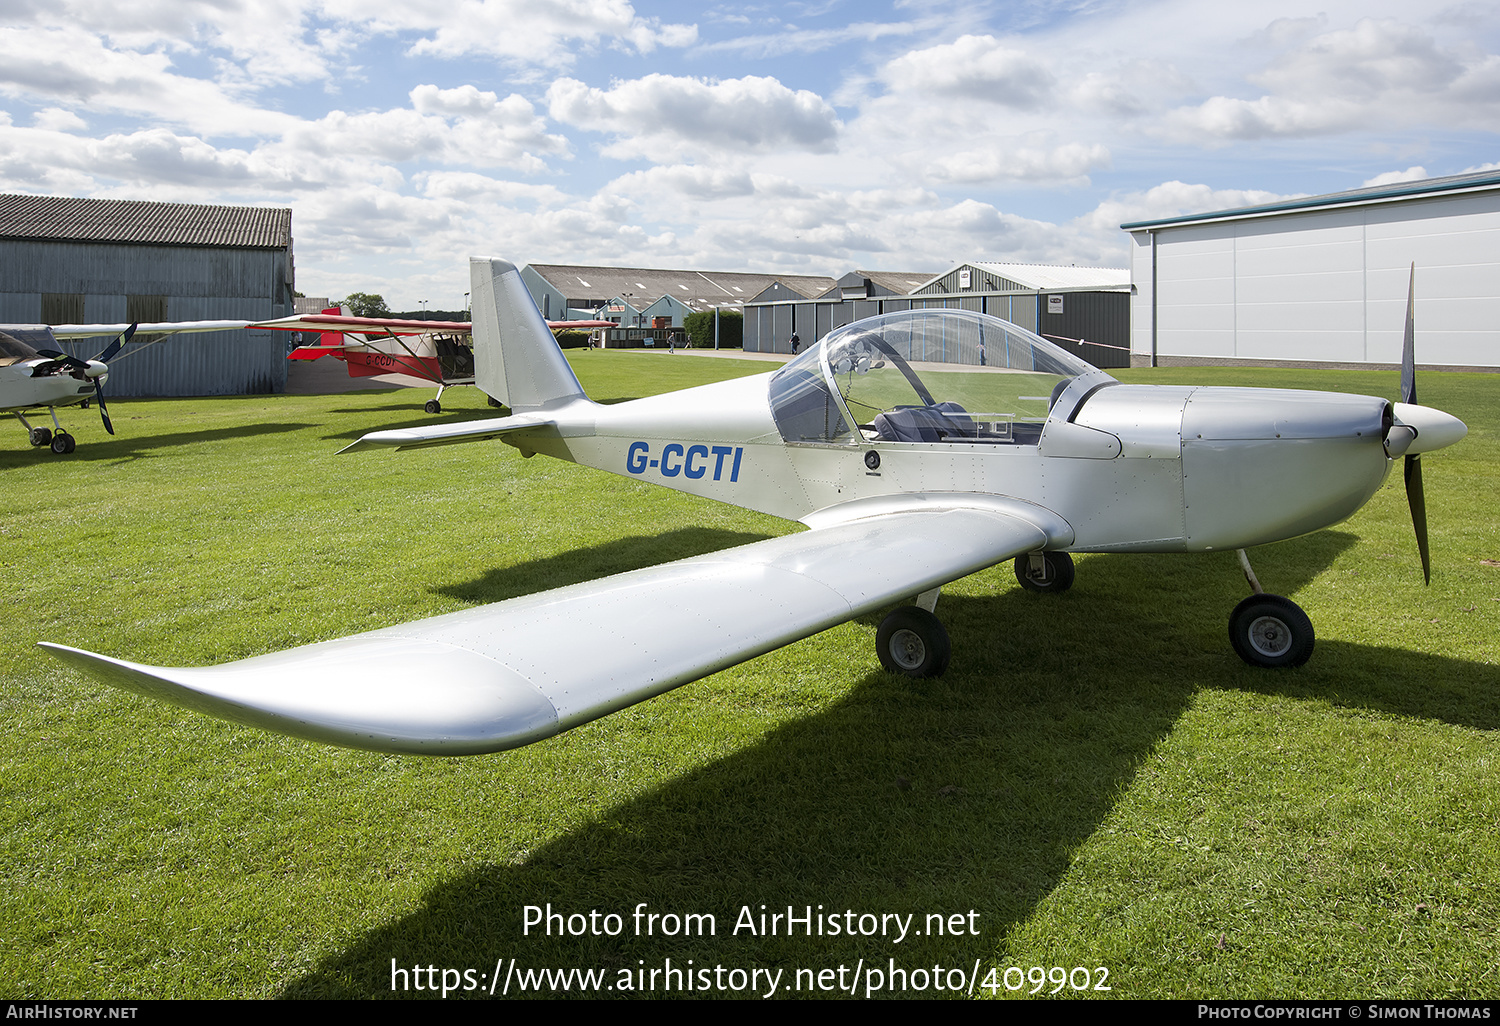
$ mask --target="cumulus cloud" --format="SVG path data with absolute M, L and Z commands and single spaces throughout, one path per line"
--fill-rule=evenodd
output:
M 546 92 L 552 118 L 574 126 L 615 135 L 618 140 L 605 150 L 612 156 L 669 155 L 722 151 L 748 152 L 784 149 L 824 152 L 832 150 L 841 126 L 832 107 L 813 91 L 789 89 L 773 78 L 755 76 L 721 81 L 653 74 L 638 79 L 614 83 L 608 90 L 595 88 L 573 78 L 558 79 Z
M 291 123 L 293 118 L 240 101 L 215 82 L 175 72 L 169 55 L 161 52 L 141 53 L 111 48 L 97 37 L 74 26 L 0 29 L 0 93 L 35 101 L 150 117 L 207 133 L 222 134 L 227 125 L 246 135 L 273 134 Z
M 1442 48 L 1424 29 L 1392 20 L 1363 19 L 1349 29 L 1326 32 L 1283 54 L 1249 79 L 1267 91 L 1255 100 L 1216 95 L 1193 107 L 1182 107 L 1166 115 L 1163 132 L 1174 139 L 1199 139 L 1211 143 L 1272 137 L 1304 137 L 1394 124 L 1458 122 L 1500 128 L 1495 102 L 1500 96 L 1500 57 L 1470 51 L 1463 55 Z
M 1023 50 L 1011 48 L 991 35 L 966 35 L 954 42 L 911 52 L 888 62 L 881 73 L 881 78 L 894 90 L 979 100 L 1024 110 L 1035 110 L 1050 99 L 1056 80 L 1046 65 Z
M 1302 194 L 1280 194 L 1259 190 L 1215 189 L 1205 184 L 1192 184 L 1172 180 L 1146 190 L 1126 193 L 1101 202 L 1094 210 L 1078 218 L 1074 223 L 1081 229 L 1119 239 L 1120 224 L 1264 204 L 1297 197 Z
M 1087 173 L 1109 167 L 1111 151 L 1101 144 L 1068 143 L 1050 148 L 1045 147 L 993 145 L 949 153 L 940 153 L 927 162 L 922 170 L 926 176 L 938 182 L 971 183 L 1015 181 L 1088 185 Z
M 662 47 L 686 47 L 697 40 L 696 26 L 641 17 L 627 0 L 465 0 L 441 5 L 413 5 L 404 0 L 323 0 L 325 9 L 354 24 L 368 20 L 388 31 L 417 34 L 409 53 L 446 59 L 472 55 L 495 55 L 517 64 L 558 68 L 573 65 L 580 51 L 591 52 L 602 45 L 618 45 L 645 54 Z
M 1402 171 L 1390 171 L 1375 176 L 1364 181 L 1361 185 L 1368 187 L 1422 180 L 1432 177 L 1423 167 L 1414 166 Z

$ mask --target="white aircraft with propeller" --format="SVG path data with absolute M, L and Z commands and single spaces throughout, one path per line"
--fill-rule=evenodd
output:
M 31 446 L 49 446 L 52 452 L 60 455 L 73 452 L 77 446 L 74 437 L 63 429 L 56 415 L 56 407 L 97 402 L 105 430 L 113 436 L 114 430 L 106 408 L 103 387 L 109 372 L 107 363 L 135 333 L 135 325 L 124 326 L 118 337 L 93 359 L 84 360 L 50 348 L 35 349 L 33 343 L 50 344 L 51 336 L 45 325 L 32 329 L 14 328 L 0 331 L 0 413 L 13 412 L 27 431 Z M 43 410 L 51 414 L 55 430 L 32 425 L 24 414 Z
M 1270 667 L 1299 665 L 1313 652 L 1313 625 L 1294 602 L 1261 592 L 1242 550 L 1335 525 L 1362 507 L 1403 457 L 1425 578 L 1429 573 L 1419 456 L 1460 440 L 1467 428 L 1451 415 L 1416 405 L 1409 306 L 1400 404 L 1376 397 L 1307 391 L 1124 384 L 1016 325 L 962 310 L 917 310 L 861 320 L 839 328 L 775 372 L 607 406 L 587 399 L 511 263 L 476 258 L 471 264 L 478 385 L 513 408 L 512 416 L 461 424 L 376 432 L 347 447 L 407 449 L 499 438 L 528 456 L 539 453 L 800 521 L 805 532 L 390 628 L 207 668 L 161 668 L 45 643 L 57 657 L 114 685 L 227 719 L 314 740 L 373 750 L 444 755 L 492 752 L 535 742 L 861 615 L 892 607 L 875 636 L 879 661 L 892 672 L 926 677 L 944 672 L 952 646 L 934 611 L 942 585 L 1011 558 L 1022 586 L 1060 592 L 1074 580 L 1070 552 L 1239 552 L 1253 593 L 1230 616 L 1232 646 L 1247 662 Z

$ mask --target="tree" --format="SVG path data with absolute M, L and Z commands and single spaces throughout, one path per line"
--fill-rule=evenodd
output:
M 336 304 L 347 309 L 351 315 L 365 317 L 391 317 L 391 312 L 382 296 L 378 294 L 369 294 L 361 292 L 353 292 Z
M 714 348 L 714 310 L 709 310 L 689 314 L 684 320 L 684 327 L 689 336 L 693 348 Z M 742 344 L 743 315 L 736 311 L 720 310 L 719 315 L 719 347 L 724 348 L 740 348 Z

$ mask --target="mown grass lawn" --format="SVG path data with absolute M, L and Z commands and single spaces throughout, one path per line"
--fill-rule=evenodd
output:
M 484 990 L 499 958 L 531 968 L 604 968 L 607 980 L 663 965 L 781 970 L 784 997 L 803 968 L 962 968 L 1107 967 L 1110 997 L 1439 997 L 1500 995 L 1500 530 L 1500 376 L 1425 374 L 1422 398 L 1467 420 L 1469 439 L 1425 460 L 1435 574 L 1423 589 L 1398 474 L 1346 525 L 1252 553 L 1266 589 L 1296 597 L 1316 623 L 1319 647 L 1307 667 L 1274 674 L 1245 667 L 1228 647 L 1225 618 L 1246 590 L 1233 556 L 1081 556 L 1076 587 L 1060 597 L 1022 593 L 1007 563 L 954 584 L 939 603 L 956 652 L 947 676 L 926 683 L 884 675 L 873 654 L 874 617 L 856 621 L 525 750 L 469 759 L 421 759 L 340 750 L 241 728 L 102 687 L 63 668 L 33 644 L 47 639 L 159 665 L 199 665 L 278 650 L 797 530 L 795 525 L 489 443 L 409 452 L 333 455 L 365 430 L 430 423 L 416 391 L 110 403 L 118 436 L 104 436 L 93 410 L 65 415 L 80 447 L 68 458 L 29 449 L 18 425 L 0 435 L 0 557 L 7 594 L 0 695 L 8 730 L 0 750 L 0 996 L 14 998 L 391 996 L 391 965 L 472 969 Z M 595 398 L 630 397 L 768 368 L 760 363 L 594 352 L 573 359 Z M 769 936 L 732 931 L 742 908 L 832 913 L 965 914 L 957 936 Z M 1122 371 L 1126 380 L 1305 387 L 1394 395 L 1395 374 L 1232 370 Z M 560 913 L 619 913 L 621 936 L 523 936 L 524 906 L 549 904 Z M 636 936 L 631 912 L 715 915 L 716 936 Z M 491 415 L 475 391 L 454 390 L 441 420 Z

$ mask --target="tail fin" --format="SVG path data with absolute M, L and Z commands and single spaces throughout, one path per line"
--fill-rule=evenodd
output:
M 471 277 L 474 351 L 477 386 L 483 391 L 518 412 L 554 408 L 586 397 L 514 265 L 500 258 L 471 258 Z

